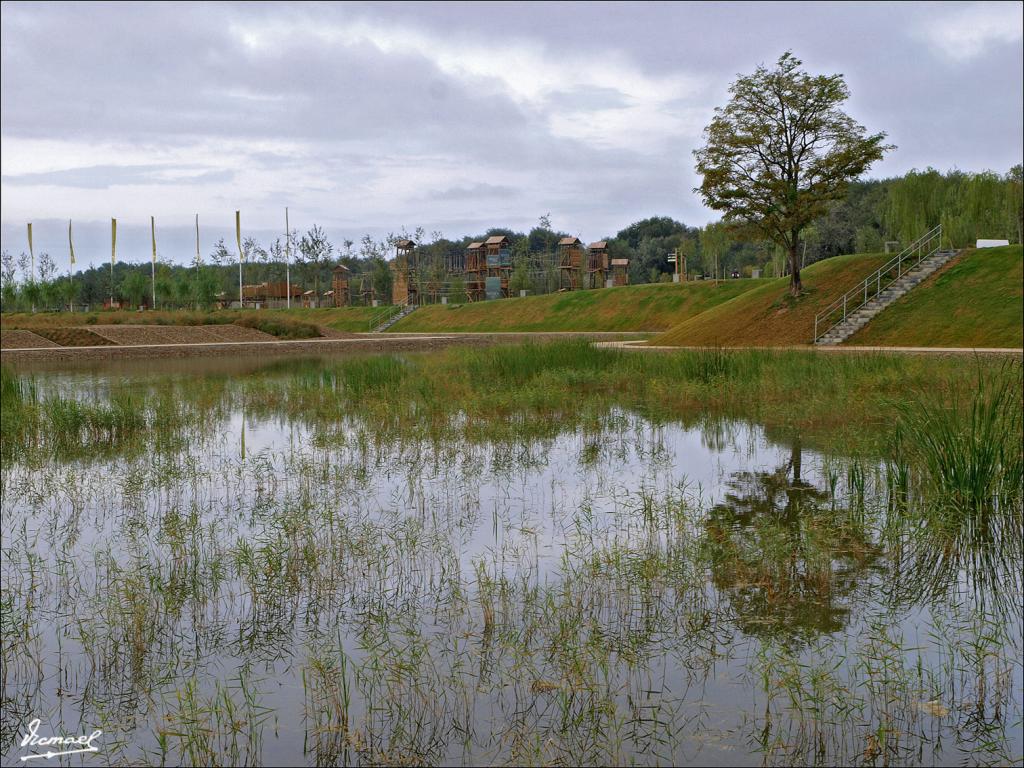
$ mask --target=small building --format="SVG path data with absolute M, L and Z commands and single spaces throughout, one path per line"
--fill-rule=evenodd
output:
M 243 285 L 242 291 L 244 306 L 255 308 L 282 308 L 288 306 L 288 296 L 290 288 L 292 300 L 296 300 L 302 293 L 301 287 L 295 284 L 289 285 L 287 281 L 269 282 L 255 284 Z

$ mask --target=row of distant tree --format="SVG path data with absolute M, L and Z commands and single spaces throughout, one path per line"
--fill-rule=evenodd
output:
M 880 251 L 907 243 L 939 223 L 949 244 L 962 248 L 980 238 L 1002 238 L 1021 243 L 1024 220 L 1021 164 L 1004 175 L 993 173 L 914 171 L 897 178 L 851 183 L 844 199 L 831 204 L 826 214 L 803 234 L 801 253 L 803 265 L 844 253 Z M 292 235 L 291 280 L 321 295 L 330 284 L 332 269 L 339 263 L 348 267 L 356 280 L 367 280 L 378 296 L 389 296 L 392 276 L 387 265 L 398 239 L 408 237 L 418 242 L 417 265 L 421 278 L 448 282 L 457 295 L 460 282 L 452 270 L 461 260 L 469 243 L 497 234 L 510 238 L 514 270 L 514 289 L 545 290 L 530 270 L 540 263 L 552 263 L 559 239 L 569 234 L 554 230 L 546 214 L 528 233 L 499 228 L 454 240 L 418 229 L 377 240 L 365 235 L 359 243 L 346 239 L 335 245 L 320 226 Z M 682 254 L 688 274 L 723 275 L 760 268 L 764 275 L 783 275 L 785 260 L 775 245 L 718 222 L 695 228 L 668 217 L 651 217 L 632 224 L 607 239 L 611 258 L 628 258 L 631 283 L 668 281 L 676 266 L 667 259 L 672 251 Z M 59 275 L 53 259 L 46 253 L 38 254 L 33 275 L 28 255 L 0 254 L 1 297 L 4 310 L 101 305 L 111 297 L 131 305 L 150 304 L 153 282 L 150 263 L 103 265 L 80 271 L 72 277 Z M 155 280 L 157 307 L 212 307 L 220 294 L 235 296 L 238 288 L 237 256 L 221 239 L 206 258 L 186 266 L 157 262 Z M 264 245 L 249 237 L 243 242 L 245 283 L 285 280 L 286 245 L 282 237 Z

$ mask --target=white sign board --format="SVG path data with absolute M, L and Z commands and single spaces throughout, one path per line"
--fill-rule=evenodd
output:
M 984 248 L 1004 246 L 1009 245 L 1009 241 L 1004 239 L 1003 240 L 995 239 L 978 239 L 975 247 L 979 249 Z

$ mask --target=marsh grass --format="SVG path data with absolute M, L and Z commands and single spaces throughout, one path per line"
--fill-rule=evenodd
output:
M 954 506 L 976 509 L 1019 499 L 1024 481 L 1024 465 L 1022 461 L 1022 421 L 1021 365 L 1017 360 L 996 366 L 976 366 L 975 388 L 967 393 L 956 391 L 949 393 L 948 401 L 933 394 L 917 396 L 900 406 L 900 441 L 897 448 L 915 459 L 934 495 Z
M 955 516 L 914 455 L 887 453 L 894 396 L 930 381 L 969 399 L 976 377 L 952 361 L 874 357 L 839 359 L 789 352 L 635 355 L 563 343 L 416 356 L 383 356 L 279 365 L 245 376 L 61 380 L 4 373 L 0 381 L 4 409 L 2 650 L 3 710 L 0 749 L 7 756 L 27 715 L 62 703 L 72 723 L 104 723 L 110 763 L 257 764 L 277 760 L 328 764 L 672 764 L 689 761 L 771 764 L 912 764 L 952 760 L 1003 763 L 1018 759 L 1020 615 L 1009 598 L 1019 594 L 1023 520 L 1017 498 Z M 739 465 L 713 492 L 687 478 L 698 466 L 733 456 Z M 250 429 L 243 452 L 238 422 Z

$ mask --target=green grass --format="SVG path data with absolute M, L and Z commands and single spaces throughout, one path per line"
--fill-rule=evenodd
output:
M 420 308 L 390 329 L 395 332 L 503 332 L 602 331 L 660 331 L 754 288 L 766 281 L 743 279 L 715 283 L 699 281 L 682 284 L 654 284 L 571 292 L 443 306 L 437 305 Z
M 886 309 L 845 343 L 853 345 L 886 346 L 992 347 L 1024 347 L 1024 274 L 1021 244 L 1004 247 L 968 251 Z
M 279 317 L 325 327 L 344 332 L 362 333 L 370 330 L 371 322 L 380 316 L 384 307 L 377 307 L 297 308 L 260 310 L 259 313 L 274 317 Z
M 887 258 L 884 254 L 861 254 L 830 258 L 807 267 L 801 273 L 805 293 L 794 300 L 788 293 L 789 277 L 762 281 L 760 286 L 684 321 L 651 340 L 652 344 L 674 346 L 781 346 L 809 344 L 812 340 L 815 315 L 883 264 Z

